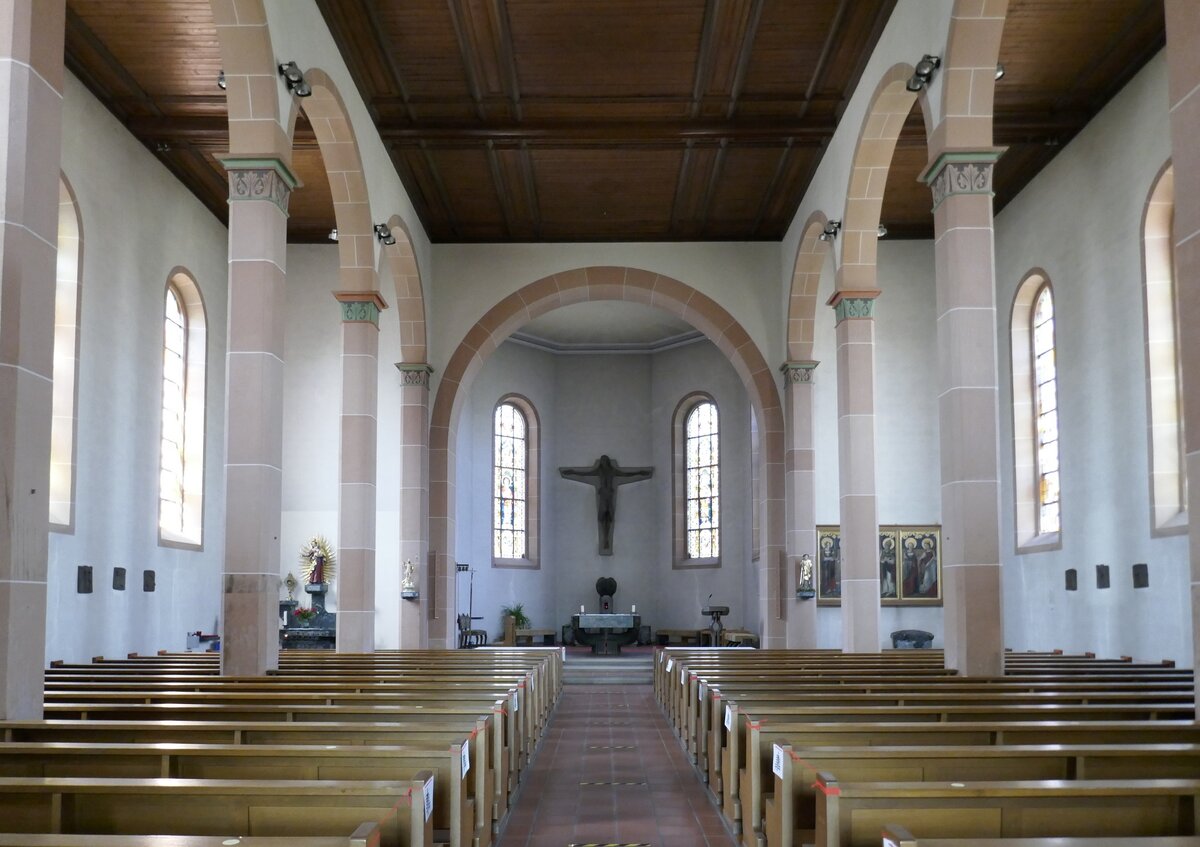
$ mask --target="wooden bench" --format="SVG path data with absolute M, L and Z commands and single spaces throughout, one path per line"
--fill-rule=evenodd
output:
M 968 839 L 916 838 L 906 829 L 897 825 L 887 825 L 882 832 L 882 847 L 1200 847 L 1200 836 L 1103 837 L 1093 838 L 1086 837 L 1026 838 L 974 838 Z
M 229 847 L 230 838 L 222 836 L 169 835 L 120 835 L 24 834 L 0 833 L 0 847 Z M 378 824 L 363 823 L 348 837 L 316 837 L 288 836 L 238 837 L 236 847 L 378 847 L 380 836 Z
M 1194 835 L 1194 801 L 1200 790 L 1200 780 L 1065 781 L 1005 781 L 933 783 L 839 782 L 833 774 L 821 773 L 818 777 L 815 847 L 879 847 L 883 827 L 898 819 L 932 835 L 958 838 L 1159 836 Z
M 432 828 L 424 810 L 423 793 L 428 785 L 436 794 L 432 774 L 425 772 L 403 782 L 357 782 L 335 781 L 303 782 L 230 780 L 50 778 L 0 778 L 0 819 L 8 832 L 141 835 L 162 834 L 229 836 L 348 836 L 366 822 L 378 824 L 380 847 L 432 847 Z
M 437 750 L 397 746 L 314 745 L 270 746 L 257 745 L 145 744 L 34 742 L 5 744 L 0 749 L 0 777 L 91 777 L 144 779 L 163 778 L 197 780 L 218 779 L 323 780 L 397 782 L 413 779 L 418 772 L 432 774 L 438 791 L 433 809 L 432 827 L 447 832 L 451 846 L 489 847 L 492 830 L 491 772 L 472 762 L 470 743 L 461 740 Z
M 820 772 L 838 773 L 840 781 L 900 782 L 998 780 L 1166 779 L 1191 778 L 1200 773 L 1200 744 L 1129 745 L 1024 745 L 1014 746 L 795 748 L 789 744 L 776 744 L 772 757 L 774 792 L 764 796 L 764 830 L 768 847 L 792 847 L 800 843 L 793 836 L 815 829 L 816 789 L 814 784 Z

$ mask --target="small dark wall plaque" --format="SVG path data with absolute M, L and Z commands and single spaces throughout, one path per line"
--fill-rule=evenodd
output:
M 126 587 L 126 569 L 123 567 L 114 567 L 112 584 L 113 590 L 120 591 L 124 591 Z
M 77 593 L 85 594 L 93 592 L 93 571 L 92 566 L 82 565 L 77 568 Z
M 1108 589 L 1110 586 L 1110 570 L 1108 565 L 1101 564 L 1096 566 L 1096 580 L 1098 589 Z
M 154 592 L 156 583 L 155 570 L 143 570 L 143 592 Z
M 1133 585 L 1135 589 L 1149 588 L 1148 563 L 1137 563 L 1132 566 Z
M 1065 589 L 1068 591 L 1076 591 L 1078 587 L 1078 577 L 1076 569 L 1067 569 L 1065 573 Z

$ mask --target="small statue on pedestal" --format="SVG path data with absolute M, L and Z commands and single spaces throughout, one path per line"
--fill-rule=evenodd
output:
M 402 574 L 401 593 L 402 598 L 409 599 L 414 599 L 420 596 L 417 582 L 416 567 L 410 559 L 405 561 Z
M 810 599 L 815 596 L 815 588 L 814 565 L 813 561 L 810 555 L 806 553 L 801 556 L 799 563 L 799 582 L 797 587 L 796 594 L 798 599 Z
M 315 593 L 308 586 L 321 586 L 332 581 L 336 564 L 335 556 L 327 540 L 322 536 L 315 536 L 303 545 L 300 552 L 300 567 L 306 579 L 306 592 Z

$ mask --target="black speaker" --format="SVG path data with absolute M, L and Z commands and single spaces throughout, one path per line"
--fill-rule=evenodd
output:
M 126 587 L 126 569 L 123 567 L 114 567 L 112 584 L 113 590 L 120 591 L 124 591 Z
M 92 566 L 82 565 L 77 568 L 77 593 L 85 594 L 93 592 L 93 571 Z

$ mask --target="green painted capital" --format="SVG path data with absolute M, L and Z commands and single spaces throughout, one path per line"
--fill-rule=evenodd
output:
M 833 306 L 837 322 L 839 323 L 849 318 L 873 318 L 875 297 L 840 297 Z
M 379 306 L 372 300 L 344 300 L 339 302 L 341 309 L 343 322 L 368 322 L 377 327 L 380 311 Z
M 792 384 L 810 384 L 814 382 L 815 370 L 820 362 L 807 360 L 805 361 L 790 361 L 783 363 L 780 368 L 787 383 Z
M 227 157 L 220 160 L 227 172 L 230 202 L 268 201 L 273 203 L 286 213 L 290 192 L 299 185 L 299 181 L 288 167 L 281 160 L 272 158 L 247 158 Z
M 933 197 L 933 210 L 937 209 L 945 199 L 953 195 L 976 194 L 993 195 L 993 175 L 994 165 L 1003 151 L 999 150 L 963 151 L 943 152 L 919 177 L 930 187 Z

